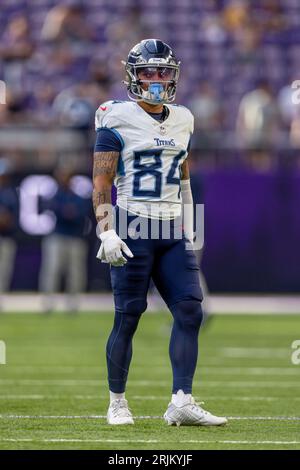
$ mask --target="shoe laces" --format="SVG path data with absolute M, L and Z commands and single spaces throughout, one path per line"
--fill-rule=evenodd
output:
M 111 406 L 113 414 L 116 416 L 116 415 L 124 417 L 131 417 L 131 412 L 129 408 L 128 409 L 128 404 L 127 400 L 123 399 L 117 399 L 112 402 Z
M 199 411 L 200 410 L 204 415 L 208 415 L 209 413 L 209 412 L 203 409 L 200 405 L 202 405 L 206 402 L 202 401 L 198 403 L 197 403 L 193 397 L 191 399 L 191 403 L 192 409 Z

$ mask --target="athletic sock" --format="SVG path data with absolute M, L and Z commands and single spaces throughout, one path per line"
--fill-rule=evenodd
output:
M 185 394 L 182 390 L 178 390 L 176 394 L 172 394 L 172 397 L 171 402 L 176 406 L 180 407 L 190 402 L 191 400 L 192 395 L 190 394 Z
M 112 401 L 119 399 L 125 399 L 125 392 L 123 393 L 115 393 L 110 391 L 109 394 L 110 392 L 110 403 L 112 403 Z

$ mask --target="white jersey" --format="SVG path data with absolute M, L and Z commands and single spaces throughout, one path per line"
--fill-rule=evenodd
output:
M 108 101 L 100 106 L 96 113 L 95 124 L 96 130 L 104 127 L 112 129 L 119 137 L 123 145 L 119 161 L 115 184 L 117 188 L 117 205 L 128 211 L 142 216 L 154 218 L 171 219 L 181 214 L 180 173 L 180 168 L 187 156 L 188 146 L 193 129 L 194 118 L 190 111 L 183 106 L 172 105 L 168 104 L 169 116 L 161 123 L 154 119 L 135 102 Z

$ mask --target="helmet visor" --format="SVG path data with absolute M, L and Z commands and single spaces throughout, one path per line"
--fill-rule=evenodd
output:
M 152 81 L 156 80 L 161 81 L 167 81 L 165 82 L 171 81 L 175 79 L 176 70 L 174 67 L 166 66 L 148 66 L 146 67 L 137 67 L 137 76 L 139 80 L 144 81 Z

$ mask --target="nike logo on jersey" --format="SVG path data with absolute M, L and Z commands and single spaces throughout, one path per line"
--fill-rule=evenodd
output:
M 107 107 L 105 106 L 100 106 L 100 108 L 102 111 L 106 111 L 107 109 Z
M 176 145 L 174 141 L 174 139 L 166 140 L 161 139 L 157 138 L 154 138 L 154 140 L 157 146 L 174 146 Z

